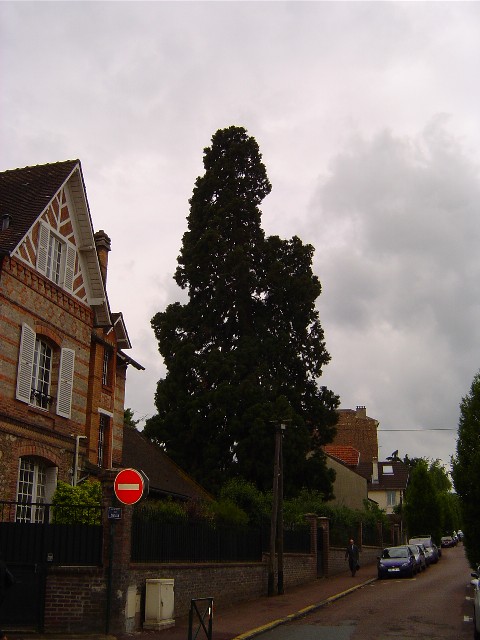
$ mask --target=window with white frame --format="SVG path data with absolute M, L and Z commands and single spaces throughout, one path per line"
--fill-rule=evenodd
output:
M 110 370 L 111 356 L 110 351 L 106 346 L 104 349 L 103 363 L 102 376 L 102 386 L 110 386 Z
M 64 246 L 60 239 L 51 233 L 49 237 L 46 271 L 46 276 L 57 284 L 59 284 L 61 274 L 62 260 L 62 253 L 64 250 Z
M 39 235 L 37 253 L 37 269 L 48 278 L 60 286 L 69 291 L 73 291 L 73 282 L 75 269 L 76 253 L 75 247 L 59 236 L 42 221 L 39 228 Z
M 37 337 L 35 342 L 35 346 L 32 373 L 31 392 L 31 403 L 35 406 L 47 409 L 52 399 L 50 395 L 50 390 L 53 353 L 52 349 L 44 340 Z
M 32 457 L 25 457 L 20 459 L 19 464 L 17 487 L 17 498 L 16 521 L 21 522 L 38 523 L 44 521 L 45 513 L 45 504 L 51 500 L 57 483 L 57 467 L 53 466 L 47 466 L 43 460 Z
M 75 350 L 68 348 L 57 349 L 60 354 L 58 366 L 58 357 L 54 358 L 54 348 L 41 336 L 37 336 L 36 332 L 26 322 L 22 326 L 17 376 L 16 399 L 44 409 L 49 409 L 53 401 L 51 390 L 53 379 L 56 383 L 56 414 L 70 419 L 71 414 L 75 355 Z
M 109 416 L 103 413 L 99 413 L 99 430 L 98 434 L 97 457 L 97 463 L 99 467 L 103 467 L 105 462 L 105 449 L 109 430 L 110 420 Z
M 387 506 L 394 507 L 397 503 L 397 492 L 395 491 L 387 491 Z

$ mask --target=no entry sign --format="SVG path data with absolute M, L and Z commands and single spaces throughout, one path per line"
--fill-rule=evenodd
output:
M 114 492 L 119 501 L 128 505 L 133 505 L 141 499 L 144 491 L 144 480 L 142 474 L 135 469 L 127 468 L 119 472 L 116 477 L 114 483 Z

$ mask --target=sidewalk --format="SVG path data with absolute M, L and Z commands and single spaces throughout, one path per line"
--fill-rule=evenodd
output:
M 214 603 L 213 640 L 246 640 L 284 623 L 306 614 L 377 580 L 377 568 L 375 563 L 362 567 L 354 578 L 347 571 L 330 578 L 320 578 L 308 584 L 285 590 L 284 595 L 264 596 L 252 601 L 216 608 Z M 146 631 L 116 636 L 118 640 L 188 640 L 188 617 L 176 619 L 175 627 L 159 631 Z M 193 637 L 203 640 L 207 637 L 201 628 L 197 635 L 198 621 L 193 624 Z
M 302 616 L 375 581 L 377 577 L 376 563 L 361 568 L 354 578 L 346 571 L 329 578 L 320 578 L 305 585 L 285 589 L 285 593 L 281 596 L 275 595 L 271 597 L 263 596 L 254 600 L 216 608 L 214 603 L 214 610 L 212 630 L 213 640 L 247 640 L 259 635 L 263 632 Z M 161 631 L 144 631 L 115 635 L 47 634 L 34 636 L 35 640 L 188 640 L 189 624 L 188 616 L 175 619 L 175 626 Z M 206 640 L 206 634 L 199 626 L 199 620 L 194 620 L 192 637 L 198 640 Z M 15 633 L 8 633 L 9 640 L 31 640 L 32 636 L 27 636 Z M 199 597 L 208 597 L 208 594 L 199 594 Z

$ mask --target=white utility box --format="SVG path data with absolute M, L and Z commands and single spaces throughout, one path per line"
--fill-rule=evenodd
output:
M 143 625 L 144 629 L 158 630 L 174 626 L 175 622 L 173 617 L 174 613 L 174 579 L 146 579 L 146 585 L 145 608 L 145 621 Z

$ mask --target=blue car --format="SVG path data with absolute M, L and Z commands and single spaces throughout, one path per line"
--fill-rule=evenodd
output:
M 382 555 L 378 558 L 377 567 L 379 579 L 390 577 L 413 577 L 416 573 L 416 562 L 415 557 L 410 548 L 406 545 L 400 546 L 388 547 L 383 550 Z

